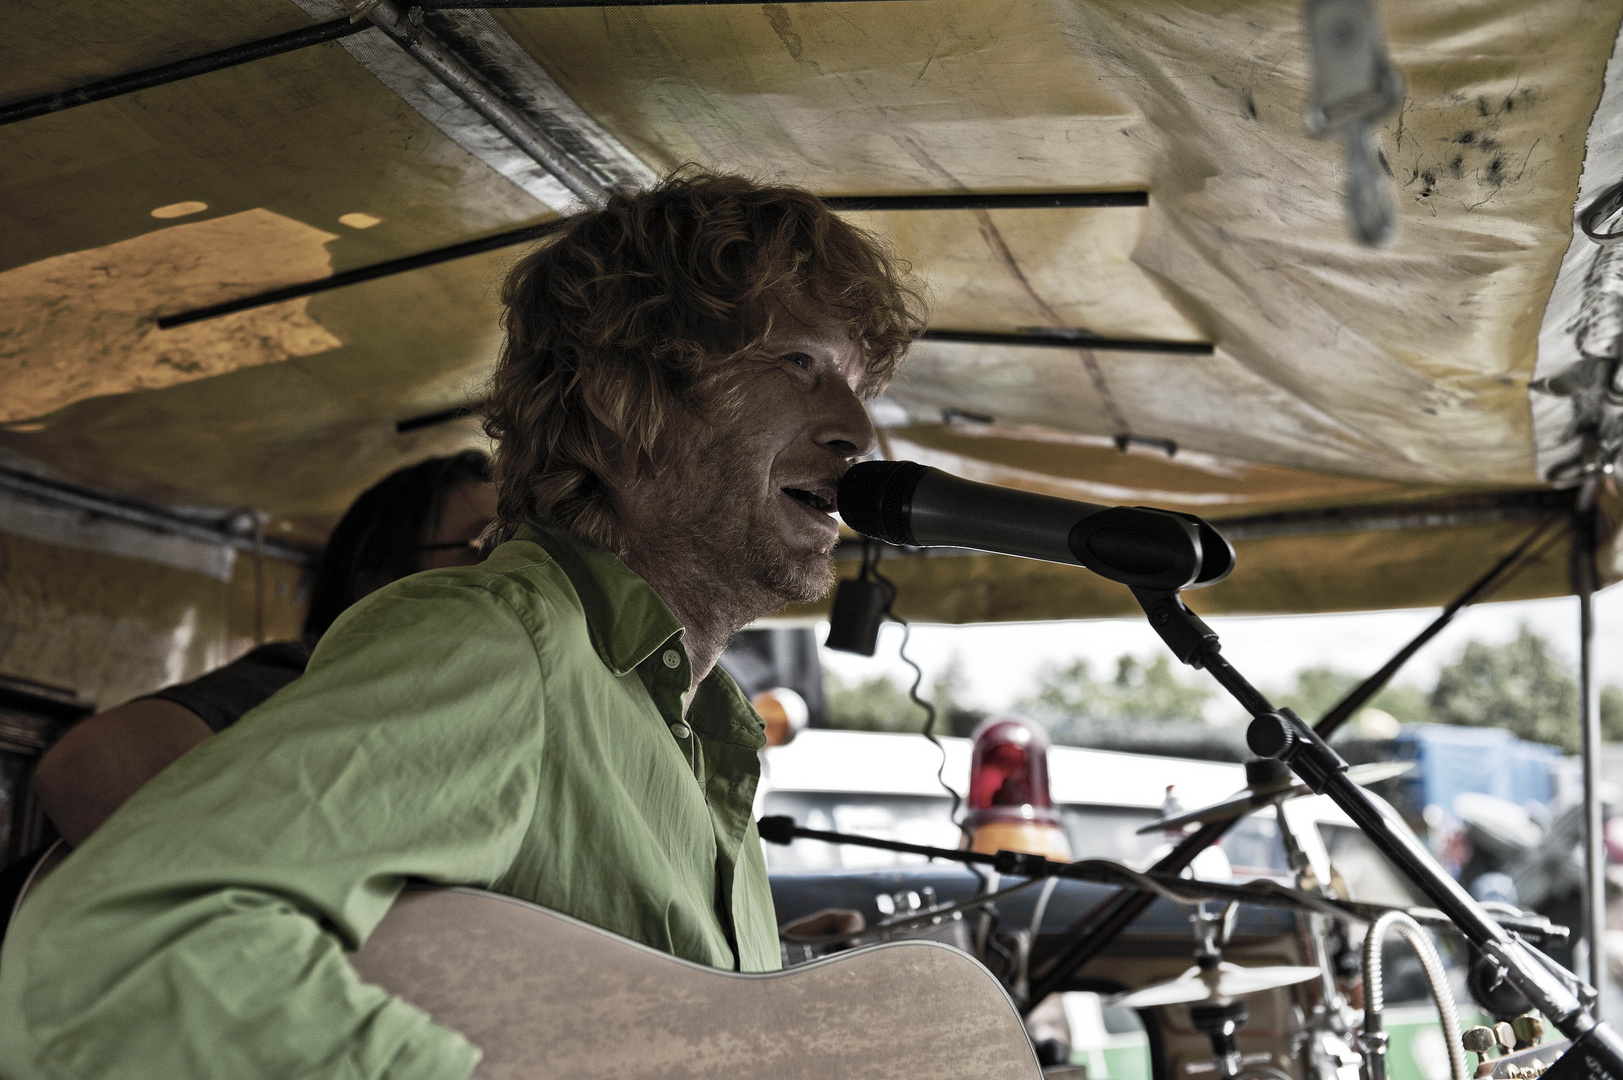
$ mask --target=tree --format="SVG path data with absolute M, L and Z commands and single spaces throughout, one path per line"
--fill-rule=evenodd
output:
M 853 684 L 847 683 L 834 670 L 824 669 L 824 679 L 827 723 L 830 727 L 851 730 L 901 732 L 922 730 L 925 713 L 909 700 L 906 691 L 885 674 L 877 675 Z
M 824 668 L 827 723 L 829 727 L 850 730 L 894 732 L 921 732 L 926 720 L 926 711 L 910 699 L 907 688 L 911 683 L 899 683 L 883 673 L 849 685 L 835 671 Z M 960 699 L 967 682 L 962 656 L 955 651 L 928 688 L 921 689 L 921 694 L 936 709 L 937 718 L 935 730 L 938 735 L 968 735 L 985 714 L 961 706 Z
M 1429 701 L 1432 722 L 1503 728 L 1524 739 L 1556 745 L 1571 753 L 1579 748 L 1577 685 L 1565 662 L 1555 654 L 1548 641 L 1523 624 L 1516 639 L 1501 646 L 1469 641 L 1458 660 L 1442 669 Z M 1612 716 L 1618 725 L 1620 697 L 1613 693 Z
M 1600 705 L 1599 709 L 1603 740 L 1607 742 L 1623 742 L 1623 688 L 1615 684 L 1604 686 L 1600 693 Z
M 1214 693 L 1208 687 L 1180 678 L 1165 655 L 1157 656 L 1147 664 L 1129 653 L 1117 658 L 1115 676 L 1108 681 L 1096 680 L 1088 661 L 1080 658 L 1065 665 L 1049 664 L 1039 671 L 1036 692 L 1022 700 L 1016 708 L 1052 721 L 1076 719 L 1100 722 L 1140 722 L 1161 723 L 1201 720 L 1204 706 Z
M 1040 671 L 1035 691 L 1019 702 L 1016 709 L 1047 727 L 1053 743 L 1222 760 L 1241 760 L 1246 753 L 1240 730 L 1205 723 L 1204 707 L 1216 692 L 1201 681 L 1180 675 L 1168 656 L 1158 655 L 1148 662 L 1126 653 L 1117 659 L 1112 679 L 1096 679 L 1086 659 L 1047 666 Z
M 1363 680 L 1359 676 L 1323 666 L 1303 669 L 1296 673 L 1294 689 L 1273 696 L 1275 705 L 1291 708 L 1310 724 L 1317 722 Z M 1384 688 L 1368 703 L 1369 707 L 1381 709 L 1403 723 L 1423 723 L 1429 719 L 1429 706 L 1424 692 L 1412 686 L 1389 686 Z

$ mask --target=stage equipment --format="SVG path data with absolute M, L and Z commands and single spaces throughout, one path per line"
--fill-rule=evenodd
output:
M 1288 1075 L 1268 1066 L 1244 1067 L 1235 1037 L 1250 1017 L 1241 997 L 1314 979 L 1320 975 L 1320 968 L 1308 966 L 1243 967 L 1222 961 L 1221 948 L 1230 936 L 1238 905 L 1231 902 L 1216 916 L 1199 904 L 1190 918 L 1195 938 L 1196 965 L 1175 979 L 1116 995 L 1109 1000 L 1114 1005 L 1137 1009 L 1189 1004 L 1192 1026 L 1211 1041 L 1217 1074 L 1223 1080 L 1245 1077 L 1255 1080 L 1280 1080 Z
M 1383 1028 L 1384 997 L 1381 958 L 1381 948 L 1389 933 L 1397 933 L 1410 945 L 1419 959 L 1439 1014 L 1453 1080 L 1467 1080 L 1468 1074 L 1455 1003 L 1442 960 L 1419 926 L 1401 912 L 1393 912 L 1378 919 L 1370 928 L 1365 939 L 1362 958 L 1364 1004 L 1364 1021 L 1358 1040 L 1364 1059 L 1364 1080 L 1386 1080 L 1385 1058 L 1388 1038 Z
M 1550 517 L 1537 524 L 1518 544 L 1454 599 L 1430 624 L 1395 653 L 1384 665 L 1352 690 L 1320 719 L 1316 729 L 1326 739 L 1378 693 L 1411 657 L 1451 623 L 1466 607 L 1484 600 L 1566 535 L 1566 530 L 1550 531 L 1563 517 Z M 1054 992 L 1117 937 L 1153 902 L 1153 895 L 1135 890 L 1116 895 L 1076 922 L 1051 955 L 1037 966 L 1033 978 L 1033 996 Z M 1154 865 L 1153 870 L 1169 873 L 1183 872 L 1200 853 L 1220 840 L 1239 818 L 1200 827 Z M 1266 770 L 1284 780 L 1290 772 L 1281 762 L 1263 759 L 1247 763 L 1248 775 L 1253 769 Z M 1531 1007 L 1522 1003 L 1521 1012 Z
M 1401 910 L 1427 929 L 1460 932 L 1458 926 L 1440 911 L 1428 908 L 1403 909 L 1312 894 L 1263 878 L 1240 884 L 1200 880 L 1158 871 L 1139 871 L 1111 860 L 1093 859 L 1064 863 L 1024 853 L 1004 850 L 991 854 L 965 849 L 951 849 L 799 826 L 790 816 L 774 815 L 758 819 L 758 835 L 767 842 L 786 846 L 798 838 L 897 852 L 987 868 L 1003 876 L 1038 880 L 1055 877 L 1141 890 L 1183 905 L 1229 901 L 1316 912 L 1335 918 L 1370 924 L 1388 912 Z M 1490 915 L 1498 924 L 1528 942 L 1565 942 L 1568 931 L 1540 915 L 1504 913 Z M 981 897 L 956 907 L 977 906 L 990 898 Z
M 1269 775 L 1260 766 L 1269 759 L 1246 763 L 1248 783 L 1246 787 L 1226 800 L 1194 810 L 1158 819 L 1137 829 L 1137 833 L 1141 835 L 1191 824 L 1206 824 L 1229 821 L 1276 802 L 1314 794 L 1307 785 Z M 1414 762 L 1382 762 L 1350 767 L 1347 775 L 1358 785 L 1367 786 L 1403 775 L 1414 768 Z
M 863 536 L 861 567 L 856 577 L 841 581 L 837 587 L 831 611 L 828 635 L 824 645 L 828 648 L 866 656 L 874 656 L 878 635 L 889 607 L 894 600 L 894 589 L 875 573 L 880 551 L 879 544 Z
M 1189 919 L 1194 933 L 1196 965 L 1174 979 L 1115 995 L 1108 1002 L 1113 1005 L 1137 1009 L 1179 1004 L 1224 1004 L 1237 997 L 1297 984 L 1319 977 L 1320 968 L 1312 966 L 1276 966 L 1247 968 L 1221 960 L 1221 948 L 1228 942 L 1238 905 L 1230 902 L 1220 914 L 1211 914 L 1200 904 Z
M 1153 628 L 1182 663 L 1208 671 L 1253 718 L 1246 739 L 1258 757 L 1281 760 L 1317 794 L 1327 794 L 1365 833 L 1379 850 L 1424 893 L 1530 1002 L 1573 1042 L 1573 1049 L 1552 1067 L 1559 1080 L 1582 1074 L 1594 1079 L 1623 1080 L 1623 1041 L 1609 1025 L 1597 1021 L 1582 996 L 1589 988 L 1498 922 L 1453 880 L 1415 837 L 1347 776 L 1348 763 L 1290 709 L 1278 709 L 1222 655 L 1218 635 L 1181 601 L 1182 585 L 1162 586 L 1139 584 L 1151 580 L 1172 581 L 1186 571 L 1188 585 L 1203 581 L 1202 530 L 1187 528 L 1181 545 L 1164 520 L 1141 516 L 1163 512 L 1134 510 L 1107 544 L 1097 538 L 1110 531 L 1087 526 L 1110 511 L 961 481 L 913 463 L 882 462 L 853 467 L 841 485 L 840 502 L 844 510 L 850 485 L 853 511 L 846 524 L 881 539 L 965 546 L 1090 565 L 1084 555 L 1095 558 L 1095 571 L 1129 585 Z M 1066 508 L 1083 512 L 1072 520 L 1062 548 L 1055 540 Z M 1009 516 L 1030 515 L 1029 523 L 1010 523 Z M 1221 573 L 1232 569 L 1232 553 Z
M 1347 776 L 1348 763 L 1290 709 L 1277 709 L 1222 656 L 1217 634 L 1184 605 L 1176 590 L 1134 590 L 1134 594 L 1157 632 L 1182 662 L 1208 671 L 1254 717 L 1246 735 L 1249 747 L 1261 757 L 1282 760 L 1316 793 L 1329 795 L 1386 857 L 1426 895 L 1495 966 L 1500 978 L 1506 979 L 1575 1044 L 1572 1051 L 1552 1068 L 1576 1077 L 1580 1071 L 1594 1080 L 1623 1078 L 1623 1041 L 1609 1025 L 1595 1020 L 1584 997 L 1593 1000 L 1593 991 L 1518 936 L 1509 932 L 1444 871 L 1412 833 Z

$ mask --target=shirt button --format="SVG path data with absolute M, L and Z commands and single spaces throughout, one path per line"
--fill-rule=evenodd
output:
M 679 739 L 687 739 L 691 734 L 691 728 L 684 722 L 678 721 L 670 725 L 670 729 L 673 735 Z
M 680 653 L 673 649 L 668 649 L 663 654 L 662 658 L 663 662 L 667 668 L 674 669 L 679 668 L 681 661 Z

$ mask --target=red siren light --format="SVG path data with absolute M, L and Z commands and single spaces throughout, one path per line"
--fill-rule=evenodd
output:
M 1068 841 L 1050 794 L 1048 775 L 1048 742 L 1041 728 L 1023 719 L 1009 717 L 986 720 L 974 731 L 970 772 L 969 813 L 964 822 L 971 835 L 970 849 L 991 853 L 1000 849 L 1019 851 L 1067 860 L 1071 857 Z

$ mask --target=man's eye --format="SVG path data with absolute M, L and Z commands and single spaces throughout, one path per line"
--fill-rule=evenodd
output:
M 798 352 L 794 352 L 785 355 L 781 358 L 805 370 L 809 370 L 813 367 L 815 362 L 813 358 L 807 354 Z

